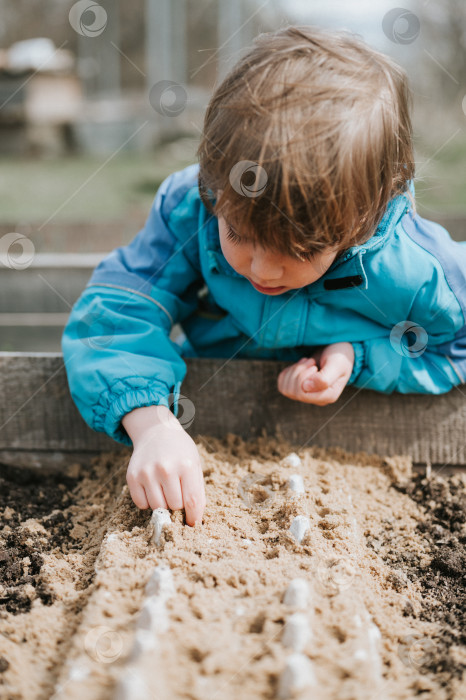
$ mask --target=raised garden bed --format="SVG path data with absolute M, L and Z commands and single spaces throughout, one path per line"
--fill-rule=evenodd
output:
M 297 404 L 277 394 L 274 379 L 285 364 L 259 361 L 187 360 L 188 373 L 181 392 L 194 404 L 195 416 L 188 429 L 199 447 L 205 478 L 207 502 L 203 525 L 185 526 L 182 511 L 169 512 L 170 521 L 156 537 L 151 511 L 139 511 L 132 502 L 124 480 L 130 450 L 87 428 L 69 397 L 62 359 L 59 355 L 19 355 L 0 353 L 0 631 L 0 696 L 13 700 L 77 699 L 202 698 L 406 698 L 459 699 L 466 696 L 465 659 L 466 484 L 463 437 L 466 420 L 462 387 L 442 396 L 384 395 L 348 387 L 334 406 L 319 407 Z

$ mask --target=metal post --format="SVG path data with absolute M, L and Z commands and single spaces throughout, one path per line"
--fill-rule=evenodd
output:
M 172 54 L 173 48 L 172 33 L 172 20 L 169 0 L 146 0 L 146 82 L 147 92 L 149 93 L 154 84 L 162 80 L 174 80 L 173 75 Z
M 241 28 L 242 16 L 242 3 L 238 1 L 228 0 L 218 0 L 218 78 L 220 82 L 236 61 L 241 50 L 242 46 L 242 32 Z
M 120 0 L 101 0 L 99 4 L 107 14 L 107 23 L 102 33 L 95 36 L 88 36 L 80 34 L 78 38 L 79 70 L 88 95 L 95 96 L 104 95 L 119 96 L 121 89 L 121 78 L 120 63 L 121 57 L 115 46 L 120 47 L 120 33 L 119 10 Z

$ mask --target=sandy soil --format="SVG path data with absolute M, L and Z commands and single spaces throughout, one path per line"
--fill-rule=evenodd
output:
M 104 454 L 89 465 L 75 465 L 65 477 L 38 480 L 33 474 L 25 487 L 24 473 L 1 468 L 0 593 L 0 696 L 8 700 L 118 699 L 131 690 L 131 698 L 189 698 L 193 700 L 274 698 L 280 695 L 284 669 L 294 650 L 285 643 L 295 609 L 283 600 L 292 579 L 304 578 L 309 589 L 309 603 L 300 611 L 310 633 L 298 650 L 311 662 L 314 678 L 310 687 L 295 696 L 327 699 L 424 698 L 455 700 L 466 697 L 466 659 L 464 574 L 466 561 L 466 477 L 413 476 L 409 456 L 392 458 L 313 447 L 297 450 L 302 464 L 293 467 L 286 458 L 294 449 L 285 441 L 265 437 L 246 443 L 231 433 L 222 440 L 201 436 L 196 439 L 204 469 L 207 503 L 203 524 L 192 528 L 183 524 L 183 511 L 174 511 L 157 547 L 152 540 L 151 511 L 139 511 L 132 503 L 124 479 L 130 451 Z M 137 654 L 138 631 L 146 597 L 145 586 L 156 566 L 170 566 L 175 591 L 165 602 L 167 630 L 160 624 L 154 648 Z M 309 528 L 299 544 L 289 530 L 294 517 L 307 516 Z M 301 496 L 289 489 L 289 477 L 300 473 L 306 490 Z

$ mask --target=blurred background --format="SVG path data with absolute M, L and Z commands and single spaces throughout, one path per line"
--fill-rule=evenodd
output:
M 310 24 L 353 31 L 374 47 L 394 57 L 408 72 L 414 100 L 413 118 L 416 160 L 416 199 L 420 215 L 443 224 L 457 241 L 466 239 L 466 3 L 462 0 L 404 0 L 402 9 L 393 2 L 365 0 L 211 0 L 98 0 L 0 0 L 0 351 L 60 351 L 61 333 L 71 308 L 100 259 L 116 246 L 129 242 L 144 224 L 158 186 L 168 174 L 196 161 L 195 153 L 202 128 L 204 111 L 212 91 L 257 34 L 291 24 Z

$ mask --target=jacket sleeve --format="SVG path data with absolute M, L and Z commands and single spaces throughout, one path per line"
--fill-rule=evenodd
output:
M 382 392 L 441 394 L 466 381 L 464 376 L 465 336 L 464 313 L 457 297 L 434 274 L 431 280 L 420 289 L 416 295 L 409 315 L 413 320 L 400 321 L 386 331 L 386 335 L 373 339 L 352 343 L 355 353 L 353 370 L 348 383 Z M 455 353 L 462 359 L 458 361 Z
M 186 373 L 186 364 L 181 358 L 179 346 L 169 338 L 172 325 L 186 318 L 197 306 L 197 291 L 202 285 L 199 258 L 197 229 L 199 208 L 196 204 L 197 173 L 193 165 L 165 179 L 158 190 L 145 226 L 128 245 L 115 249 L 95 269 L 85 289 L 73 307 L 62 337 L 62 348 L 71 395 L 86 423 L 96 431 L 104 432 L 117 441 L 130 446 L 132 442 L 121 423 L 122 417 L 136 407 L 164 404 L 177 415 L 179 390 Z
M 429 267 L 424 279 L 415 292 L 407 316 L 407 320 L 398 321 L 380 337 L 360 342 L 354 342 L 355 362 L 349 382 L 357 386 L 385 392 L 442 394 L 450 391 L 454 387 L 466 382 L 466 242 L 456 242 L 441 225 L 416 215 L 413 219 L 406 216 L 402 228 L 422 254 L 429 256 Z
M 352 343 L 355 354 L 355 360 L 352 373 L 349 379 L 348 383 L 360 388 L 370 389 L 389 394 L 395 391 L 402 393 L 414 393 L 439 394 L 448 392 L 455 386 L 462 383 L 462 379 L 447 356 L 426 350 L 417 356 L 417 351 L 404 355 L 401 348 L 396 349 L 389 336 L 370 340 Z M 416 346 L 416 342 L 410 345 Z

